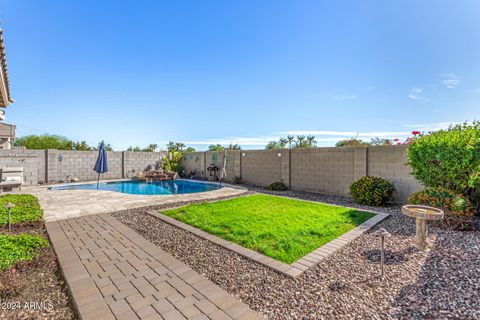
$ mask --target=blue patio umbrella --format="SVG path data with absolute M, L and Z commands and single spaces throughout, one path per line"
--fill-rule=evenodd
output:
M 106 154 L 105 145 L 103 141 L 102 141 L 99 147 L 99 153 L 94 167 L 93 170 L 98 173 L 97 186 L 97 190 L 99 186 L 99 184 L 100 174 L 108 171 L 107 152 Z

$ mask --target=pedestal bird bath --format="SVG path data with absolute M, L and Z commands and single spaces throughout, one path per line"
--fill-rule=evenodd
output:
M 428 232 L 427 225 L 427 220 L 441 220 L 444 216 L 444 212 L 440 209 L 432 207 L 420 205 L 404 205 L 402 208 L 402 213 L 410 217 L 416 218 L 416 241 L 417 245 L 420 250 L 424 250 L 428 248 L 427 237 Z

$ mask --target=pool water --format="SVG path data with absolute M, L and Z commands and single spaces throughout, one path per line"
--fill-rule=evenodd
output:
M 185 180 L 180 179 L 178 180 L 170 180 L 149 182 L 131 181 L 101 182 L 98 187 L 98 190 L 105 190 L 130 194 L 145 195 L 161 195 L 178 194 L 195 193 L 215 190 L 221 188 L 219 184 L 206 182 Z M 97 186 L 96 182 L 91 184 L 87 184 L 65 185 L 48 188 L 51 190 L 97 190 Z

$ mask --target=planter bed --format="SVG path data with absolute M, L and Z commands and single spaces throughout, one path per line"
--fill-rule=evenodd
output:
M 0 319 L 76 319 L 69 294 L 58 265 L 55 253 L 49 242 L 45 227 L 41 217 L 41 210 L 34 205 L 28 210 L 26 215 L 21 215 L 22 201 L 17 201 L 16 213 L 20 213 L 13 219 L 12 232 L 8 232 L 8 226 L 0 226 L 0 253 L 2 261 L 0 268 Z M 8 196 L 8 202 L 15 202 L 16 198 Z M 20 215 L 21 220 L 33 220 L 31 221 L 15 222 Z M 0 212 L 3 221 L 5 212 Z

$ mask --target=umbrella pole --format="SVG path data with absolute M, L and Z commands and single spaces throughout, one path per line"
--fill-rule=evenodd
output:
M 99 187 L 99 185 L 100 173 L 98 173 L 97 184 L 97 191 Z

